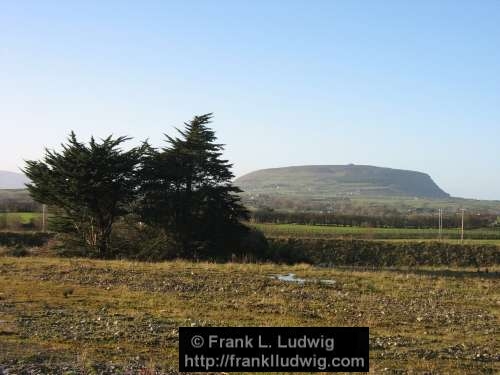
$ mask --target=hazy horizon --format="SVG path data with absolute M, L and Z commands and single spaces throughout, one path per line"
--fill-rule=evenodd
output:
M 424 172 L 453 197 L 500 200 L 500 177 L 495 171 L 500 162 L 497 139 L 500 128 L 500 50 L 499 2 L 368 2 L 253 2 L 248 4 L 235 2 L 138 3 L 88 1 L 77 3 L 42 2 L 4 3 L 0 15 L 0 121 L 4 135 L 0 139 L 0 170 L 19 172 L 24 160 L 42 158 L 44 147 L 57 148 L 72 129 L 82 141 L 111 134 L 133 136 L 130 147 L 147 138 L 155 146 L 162 146 L 163 133 L 171 133 L 195 115 L 214 111 L 214 128 L 221 143 L 227 144 L 225 156 L 233 163 L 236 177 L 258 169 L 303 165 L 361 164 Z

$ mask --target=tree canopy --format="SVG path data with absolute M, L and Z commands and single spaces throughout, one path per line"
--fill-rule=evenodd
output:
M 185 129 L 177 129 L 177 137 L 166 136 L 166 147 L 157 150 L 146 143 L 124 152 L 119 146 L 130 138 L 109 136 L 98 143 L 93 137 L 87 145 L 79 141 L 72 131 L 61 152 L 47 150 L 42 161 L 26 161 L 25 173 L 32 182 L 26 186 L 35 201 L 50 205 L 60 216 L 65 232 L 71 232 L 91 253 L 101 257 L 113 257 L 118 255 L 110 244 L 115 223 L 119 217 L 128 216 L 120 222 L 135 223 L 134 231 L 139 230 L 146 224 L 148 231 L 142 231 L 143 236 L 154 227 L 165 245 L 165 249 L 139 249 L 138 253 L 154 253 L 155 258 L 164 259 L 171 256 L 172 248 L 177 257 L 194 258 L 227 259 L 244 242 L 248 248 L 265 242 L 261 237 L 250 231 L 241 221 L 249 218 L 248 212 L 241 202 L 238 194 L 242 191 L 232 184 L 231 164 L 222 157 L 224 146 L 218 143 L 214 131 L 208 127 L 212 118 L 211 113 L 195 117 L 185 124 Z M 139 247 L 141 240 L 133 243 Z M 129 245 L 121 241 L 122 246 Z
M 211 122 L 212 114 L 196 116 L 189 122 L 185 124 L 185 129 L 179 130 L 177 138 L 166 135 L 167 146 L 159 150 L 150 150 L 145 160 L 142 175 L 140 213 L 146 222 L 162 227 L 165 231 L 173 235 L 178 245 L 180 256 L 193 257 L 215 257 L 227 254 L 246 230 L 241 223 L 241 219 L 248 219 L 248 212 L 241 203 L 238 194 L 242 190 L 232 185 L 233 174 L 230 169 L 232 165 L 222 157 L 223 145 L 216 143 L 216 135 L 207 125 Z
M 36 201 L 53 206 L 61 212 L 72 230 L 77 235 L 84 245 L 102 257 L 111 257 L 109 243 L 112 226 L 117 217 L 127 212 L 127 206 L 136 198 L 137 170 L 141 162 L 144 147 L 137 147 L 127 151 L 121 150 L 119 146 L 130 138 L 124 137 L 114 138 L 110 136 L 99 142 L 92 137 L 89 143 L 85 144 L 77 140 L 75 133 L 71 131 L 66 144 L 62 144 L 62 151 L 58 152 L 46 149 L 45 156 L 42 161 L 27 161 L 24 172 L 31 181 L 27 186 L 30 193 Z

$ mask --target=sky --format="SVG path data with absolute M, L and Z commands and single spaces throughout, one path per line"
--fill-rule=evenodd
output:
M 123 1 L 0 1 L 0 170 L 18 171 L 26 160 L 42 158 L 45 147 L 57 149 L 72 129 L 81 138 L 130 135 L 130 147 L 146 139 L 156 146 L 162 146 L 165 133 L 172 134 L 196 114 L 215 112 L 213 127 L 221 143 L 226 144 L 225 156 L 234 164 L 233 172 L 238 176 L 257 169 L 294 165 L 323 164 L 365 164 L 426 172 L 446 191 L 454 196 L 483 199 L 500 199 L 500 1 L 387 1 L 288 1 Z

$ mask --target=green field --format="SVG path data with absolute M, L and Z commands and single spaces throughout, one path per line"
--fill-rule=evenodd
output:
M 1 221 L 4 217 L 7 221 L 14 221 L 14 220 L 18 221 L 23 224 L 25 224 L 29 223 L 32 219 L 36 219 L 41 218 L 41 213 L 31 212 L 10 212 L 4 213 L 0 212 L 0 219 Z
M 487 274 L 468 269 L 442 269 L 424 268 L 408 270 L 365 271 L 348 269 L 321 269 L 303 265 L 294 266 L 193 263 L 187 262 L 145 263 L 28 257 L 24 258 L 0 257 L 0 362 L 14 373 L 27 373 L 35 367 L 40 374 L 123 374 L 128 369 L 130 374 L 177 373 L 178 326 L 370 326 L 370 358 L 371 374 L 493 374 L 500 372 L 500 304 L 498 269 Z M 271 279 L 272 275 L 293 273 L 308 280 L 303 285 Z M 335 280 L 335 284 L 325 284 L 313 281 L 322 279 Z
M 252 226 L 264 232 L 266 236 L 281 237 L 320 238 L 343 238 L 364 239 L 387 240 L 408 240 L 412 239 L 425 240 L 438 240 L 438 229 L 383 228 L 347 227 L 312 225 L 286 224 L 252 224 Z M 487 241 L 484 243 L 500 242 L 500 229 L 476 229 L 472 230 L 466 230 L 464 238 L 468 242 Z M 460 233 L 459 229 L 443 229 L 443 239 L 459 241 Z
M 495 245 L 500 246 L 500 239 L 465 239 L 463 242 L 457 239 L 447 239 L 445 238 L 440 241 L 453 244 L 476 245 Z M 374 241 L 403 242 L 404 241 L 433 242 L 437 240 L 433 239 L 417 239 L 419 240 L 411 239 L 404 239 L 375 239 Z
M 458 212 L 462 207 L 473 212 L 500 212 L 500 201 L 496 200 L 479 200 L 453 197 L 438 199 L 404 197 L 350 197 L 351 201 L 356 205 L 360 207 L 375 206 L 383 206 L 401 211 L 418 209 L 436 213 L 439 208 L 449 212 Z
M 37 230 L 41 229 L 41 213 L 33 212 L 0 212 L 0 231 L 7 231 L 30 230 Z
M 270 207 L 278 211 L 289 212 L 303 211 L 322 212 L 334 209 L 339 214 L 365 214 L 370 216 L 383 214 L 388 211 L 393 210 L 403 215 L 413 212 L 418 212 L 437 215 L 438 209 L 442 209 L 449 214 L 458 212 L 463 208 L 472 213 L 487 213 L 500 215 L 500 201 L 477 200 L 451 197 L 438 199 L 426 198 L 404 197 L 356 196 L 342 197 L 309 193 L 305 195 L 298 195 L 274 192 L 269 194 L 254 194 L 245 191 L 241 195 L 246 205 L 252 209 L 256 210 Z

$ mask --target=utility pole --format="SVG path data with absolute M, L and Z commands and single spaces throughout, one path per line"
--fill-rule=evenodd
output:
M 442 217 L 442 209 L 439 209 L 438 212 L 438 237 L 440 241 L 442 238 L 442 228 L 443 224 Z
M 461 211 L 461 243 L 463 243 L 464 237 L 464 213 L 465 209 L 462 208 Z
M 42 232 L 44 232 L 46 231 L 45 226 L 46 228 L 46 204 L 42 204 Z

